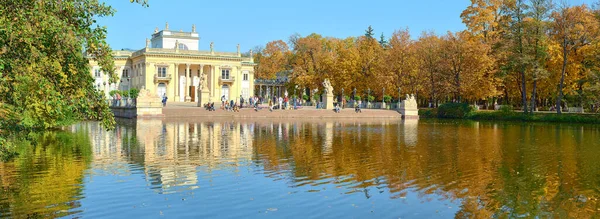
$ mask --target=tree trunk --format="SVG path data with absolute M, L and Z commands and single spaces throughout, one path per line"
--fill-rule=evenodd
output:
M 527 102 L 526 87 L 526 83 L 525 72 L 523 68 L 521 71 L 521 75 L 522 79 L 521 82 L 522 96 L 523 112 L 526 113 L 528 112 L 527 107 Z
M 558 93 L 556 102 L 556 106 L 557 114 L 561 114 L 561 103 L 563 96 L 563 87 L 565 75 L 567 64 L 567 44 L 566 39 L 565 37 L 562 47 L 563 45 L 563 62 L 561 74 L 561 77 L 558 89 Z
M 535 78 L 534 77 L 533 86 L 531 101 L 531 113 L 533 114 L 536 108 L 536 93 L 537 83 L 537 79 Z

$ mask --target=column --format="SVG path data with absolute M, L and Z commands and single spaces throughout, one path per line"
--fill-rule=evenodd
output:
M 172 77 L 174 81 L 174 95 L 175 97 L 173 101 L 180 101 L 180 95 L 179 84 L 178 67 L 179 64 L 177 63 L 175 63 L 174 66 L 173 76 Z
M 189 88 L 191 84 L 190 81 L 190 64 L 186 64 L 185 79 L 186 77 L 184 88 L 185 98 L 185 102 L 189 102 L 191 99 L 189 92 Z
M 220 66 L 216 66 L 216 64 L 213 69 L 213 74 L 214 78 L 213 83 L 213 95 L 216 95 L 217 99 L 220 101 L 221 96 L 220 92 L 217 92 L 218 83 L 219 80 L 217 79 L 221 77 L 221 75 L 219 71 Z M 220 88 L 220 87 L 218 88 L 219 90 Z M 219 93 L 218 95 L 216 94 Z

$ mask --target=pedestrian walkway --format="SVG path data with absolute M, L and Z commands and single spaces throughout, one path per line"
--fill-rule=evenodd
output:
M 332 110 L 317 109 L 314 107 L 310 107 L 303 106 L 302 108 L 295 110 L 282 110 L 276 109 L 271 112 L 266 105 L 262 105 L 260 110 L 256 111 L 252 108 L 243 108 L 238 112 L 227 111 L 220 109 L 220 106 L 215 105 L 216 111 L 208 111 L 201 107 L 197 107 L 195 103 L 171 103 L 163 108 L 163 114 L 167 117 L 175 118 L 176 117 L 229 117 L 252 118 L 400 118 L 401 114 L 393 110 L 369 109 L 362 109 L 362 113 L 355 113 L 353 108 L 342 109 L 340 113 L 336 113 Z

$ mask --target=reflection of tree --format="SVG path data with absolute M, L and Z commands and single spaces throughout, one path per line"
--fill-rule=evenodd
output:
M 540 215 L 548 215 L 556 217 L 590 217 L 596 210 L 600 169 L 599 161 L 595 158 L 599 155 L 598 130 L 591 136 L 577 136 L 582 131 L 571 127 L 552 128 L 555 126 L 534 124 L 530 125 L 496 124 L 469 122 L 455 124 L 454 122 L 419 125 L 417 133 L 404 130 L 408 127 L 397 123 L 379 124 L 359 124 L 334 122 L 331 129 L 327 123 L 299 123 L 290 125 L 298 130 L 280 130 L 284 126 L 277 123 L 257 126 L 254 141 L 256 159 L 263 164 L 267 172 L 277 172 L 290 175 L 292 186 L 315 185 L 332 182 L 353 192 L 364 192 L 370 189 L 389 189 L 392 198 L 404 197 L 408 191 L 416 190 L 420 195 L 433 194 L 450 199 L 459 199 L 462 204 L 456 216 L 462 218 L 516 217 Z M 276 137 L 282 131 L 289 136 L 288 140 L 282 141 Z M 331 138 L 331 149 L 327 148 L 329 138 Z M 406 136 L 412 140 L 406 141 Z
M 19 159 L 8 163 L 0 163 L 0 181 L 2 188 L 0 195 L 0 215 L 7 215 L 34 217 L 58 217 L 72 214 L 68 211 L 80 205 L 78 201 L 82 196 L 81 184 L 83 183 L 84 171 L 89 166 L 92 153 L 88 136 L 82 132 L 73 133 L 59 132 L 47 132 L 33 137 L 32 143 L 22 143 Z

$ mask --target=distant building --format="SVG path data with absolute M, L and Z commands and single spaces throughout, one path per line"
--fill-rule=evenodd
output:
M 156 28 L 150 40 L 146 39 L 146 47 L 137 51 L 123 50 L 114 52 L 114 61 L 117 68 L 116 72 L 119 79 L 118 83 L 109 84 L 108 76 L 100 72 L 100 68 L 96 62 L 92 61 L 91 73 L 95 79 L 95 86 L 108 96 L 111 90 L 127 90 L 131 88 L 144 88 L 161 96 L 167 95 L 169 102 L 198 102 L 201 75 L 205 75 L 207 81 L 206 85 L 209 91 L 210 101 L 219 102 L 223 95 L 228 99 L 235 99 L 241 96 L 248 98 L 254 94 L 254 61 L 250 52 L 250 57 L 242 57 L 238 44 L 237 52 L 215 52 L 213 43 L 210 43 L 210 51 L 199 51 L 199 35 L 193 25 L 191 32 L 169 30 L 168 22 L 165 29 L 160 31 Z

